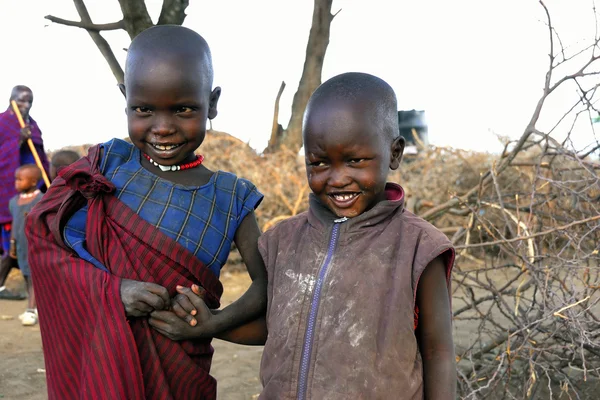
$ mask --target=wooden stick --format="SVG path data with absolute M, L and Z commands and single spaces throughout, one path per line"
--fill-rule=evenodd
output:
M 27 141 L 29 148 L 32 153 L 35 160 L 36 164 L 40 170 L 44 181 L 47 188 L 51 187 L 50 186 L 50 181 L 48 177 L 32 140 L 28 137 Z M 21 128 L 25 128 L 25 124 L 19 109 L 15 101 L 11 99 L 11 104 L 15 114 L 16 114 L 18 120 Z

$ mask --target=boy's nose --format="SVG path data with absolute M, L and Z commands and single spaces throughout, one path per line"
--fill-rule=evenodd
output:
M 175 133 L 175 129 L 173 124 L 172 124 L 170 119 L 168 118 L 157 116 L 154 122 L 152 132 L 158 135 L 170 135 Z
M 350 184 L 352 180 L 345 172 L 343 169 L 336 169 L 331 171 L 328 181 L 328 185 L 334 187 L 338 188 L 342 188 Z

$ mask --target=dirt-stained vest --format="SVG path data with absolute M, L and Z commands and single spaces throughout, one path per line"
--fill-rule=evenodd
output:
M 447 251 L 448 279 L 455 253 L 448 238 L 429 223 L 403 209 L 403 188 L 389 183 L 385 189 L 389 200 L 378 203 L 374 208 L 352 219 L 338 219 L 311 194 L 309 211 L 280 223 L 260 238 L 259 247 L 268 270 L 268 305 L 267 316 L 268 336 L 261 363 L 261 380 L 264 387 L 259 399 L 279 400 L 294 399 L 423 399 L 422 363 L 414 330 L 414 315 L 416 290 L 421 273 L 433 259 Z

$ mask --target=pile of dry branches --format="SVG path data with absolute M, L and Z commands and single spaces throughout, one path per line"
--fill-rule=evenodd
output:
M 512 150 L 506 152 L 484 172 L 478 162 L 487 159 L 485 155 L 462 154 L 434 148 L 408 165 L 402 173 L 403 185 L 417 197 L 412 203 L 417 212 L 446 232 L 457 248 L 457 260 L 453 276 L 453 307 L 460 389 L 463 398 L 475 399 L 495 397 L 502 398 L 545 398 L 562 391 L 574 398 L 589 398 L 600 377 L 600 188 L 600 163 L 589 160 L 539 132 L 527 132 Z M 464 167 L 443 175 L 436 175 L 440 165 L 451 169 L 456 163 Z M 421 190 L 424 186 L 437 185 L 440 191 Z M 445 158 L 443 163 L 431 163 L 432 156 Z
M 404 185 L 416 195 L 413 204 L 415 211 L 448 233 L 457 249 L 457 260 L 453 278 L 453 306 L 460 394 L 463 399 L 501 398 L 512 399 L 543 398 L 597 399 L 600 388 L 600 165 L 597 156 L 600 143 L 596 137 L 591 145 L 583 149 L 572 148 L 570 137 L 577 122 L 582 119 L 589 121 L 594 132 L 593 120 L 598 114 L 598 80 L 589 78 L 599 74 L 600 42 L 598 35 L 589 46 L 571 55 L 562 47 L 557 51 L 554 44 L 557 37 L 547 8 L 540 2 L 546 12 L 550 38 L 550 61 L 542 95 L 521 137 L 516 141 L 507 143 L 500 157 L 470 154 L 444 149 L 430 149 L 407 166 L 402 174 Z M 538 129 L 538 121 L 547 97 L 569 84 L 579 95 L 578 101 L 561 116 L 557 116 L 555 126 L 545 133 Z M 558 79 L 554 77 L 557 67 L 574 71 Z M 573 69 L 574 61 L 583 62 Z

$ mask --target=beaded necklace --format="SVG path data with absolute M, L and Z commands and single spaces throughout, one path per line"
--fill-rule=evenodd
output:
M 41 192 L 39 191 L 41 190 L 37 189 L 33 192 L 29 193 L 20 193 L 19 196 L 22 199 L 31 198 L 35 196 Z
M 204 159 L 204 155 L 196 155 L 195 160 L 188 163 L 179 165 L 165 166 L 157 163 L 153 160 L 146 154 L 142 153 L 143 155 L 150 163 L 159 168 L 163 171 L 176 171 L 190 169 L 201 165 Z

